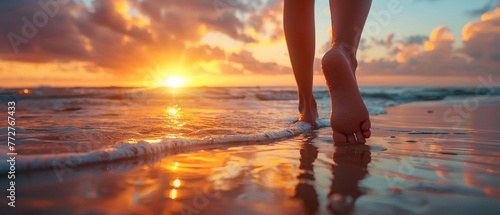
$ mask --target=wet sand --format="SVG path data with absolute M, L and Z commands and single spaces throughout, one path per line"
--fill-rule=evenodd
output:
M 452 106 L 459 104 L 443 101 L 411 104 L 388 108 L 388 114 L 373 117 L 373 134 L 367 145 L 336 147 L 332 144 L 331 131 L 327 128 L 302 134 L 294 138 L 265 144 L 247 144 L 216 146 L 200 149 L 181 149 L 156 156 L 83 167 L 23 173 L 16 174 L 16 209 L 8 208 L 6 198 L 2 198 L 0 208 L 3 214 L 472 214 L 496 214 L 500 209 L 500 157 L 500 120 L 498 103 L 480 102 L 480 106 L 459 112 Z M 0 183 L 7 185 L 7 178 L 1 178 Z

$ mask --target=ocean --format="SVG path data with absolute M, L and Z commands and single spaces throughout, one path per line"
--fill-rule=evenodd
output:
M 499 210 L 500 185 L 497 180 L 500 175 L 500 121 L 499 117 L 500 97 L 498 88 L 444 88 L 380 87 L 360 88 L 371 115 L 372 136 L 365 145 L 351 145 L 334 147 L 328 121 L 330 105 L 327 88 L 314 89 L 321 118 L 317 130 L 306 123 L 297 123 L 297 95 L 294 87 L 226 88 L 61 88 L 39 87 L 41 88 L 0 89 L 1 109 L 5 110 L 5 117 L 1 123 L 1 139 L 15 143 L 15 152 L 8 149 L 6 141 L 0 146 L 0 169 L 6 175 L 0 178 L 0 183 L 9 193 L 0 203 L 0 211 L 12 214 L 303 214 L 468 214 L 497 214 Z M 15 119 L 15 140 L 8 138 L 8 124 Z M 15 113 L 8 114 L 9 101 L 15 101 Z M 16 207 L 7 204 L 14 202 Z
M 210 87 L 188 88 L 123 88 L 117 87 L 95 88 L 61 88 L 41 87 L 37 88 L 0 89 L 1 109 L 7 110 L 7 101 L 16 101 L 15 123 L 16 135 L 17 171 L 50 168 L 55 164 L 71 160 L 73 165 L 83 165 L 137 157 L 150 154 L 156 154 L 167 149 L 208 144 L 226 144 L 235 142 L 263 142 L 292 137 L 312 128 L 306 123 L 297 123 L 297 93 L 295 87 L 242 87 L 220 88 Z M 473 96 L 480 97 L 499 96 L 500 90 L 493 88 L 428 88 L 406 87 L 365 87 L 360 90 L 371 115 L 386 114 L 386 107 L 413 102 L 460 99 Z M 320 115 L 319 126 L 328 127 L 330 104 L 328 90 L 324 87 L 315 87 L 314 92 Z M 1 154 L 9 152 L 7 144 L 1 144 L 0 149 Z M 4 172 L 8 167 L 8 163 L 1 163 L 0 168 Z M 2 132 L 0 136 L 2 140 L 7 140 L 7 132 Z M 7 122 L 0 124 L 1 130 L 7 130 Z

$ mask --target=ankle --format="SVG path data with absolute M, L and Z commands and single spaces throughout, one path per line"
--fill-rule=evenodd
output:
M 343 53 L 343 54 L 349 62 L 350 65 L 353 72 L 357 69 L 358 63 L 356 56 L 356 52 L 357 48 L 350 45 L 346 43 L 335 43 L 331 48 L 329 51 L 334 49 L 339 51 Z
M 310 98 L 309 98 L 305 100 L 303 100 L 304 102 L 304 106 L 302 107 L 306 110 L 316 110 L 317 108 L 316 102 L 314 98 L 314 97 Z
M 302 93 L 299 93 L 299 111 L 309 110 L 314 108 L 315 110 L 316 106 L 316 102 L 312 92 L 304 93 L 300 92 Z

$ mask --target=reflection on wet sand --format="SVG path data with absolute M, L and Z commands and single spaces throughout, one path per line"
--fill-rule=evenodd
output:
M 333 163 L 331 168 L 332 178 L 329 192 L 327 195 L 329 201 L 328 208 L 332 214 L 346 214 L 352 211 L 355 201 L 364 194 L 357 185 L 368 173 L 367 169 L 368 165 L 371 161 L 371 156 L 370 147 L 366 145 L 350 145 L 348 146 L 336 147 L 333 156 Z M 309 214 L 315 214 L 320 204 L 315 186 L 315 180 L 314 163 L 318 156 L 318 148 L 312 142 L 318 135 L 314 132 L 303 135 L 307 138 L 301 145 L 300 152 L 300 164 L 299 169 L 300 174 L 297 177 L 299 181 L 295 189 L 295 193 L 294 198 L 300 199 L 303 203 L 304 207 Z
M 367 167 L 371 160 L 371 156 L 370 147 L 366 145 L 356 145 L 354 146 L 336 147 L 333 157 L 334 164 L 332 166 L 332 181 L 328 198 L 330 202 L 328 208 L 335 214 L 345 214 L 350 212 L 354 207 L 355 201 L 364 194 L 359 188 L 358 183 L 368 174 Z
M 319 204 L 318 197 L 316 190 L 313 184 L 315 180 L 314 169 L 314 162 L 318 156 L 318 148 L 312 144 L 312 140 L 318 136 L 315 132 L 308 133 L 310 134 L 305 134 L 306 140 L 302 143 L 300 151 L 300 163 L 299 170 L 300 174 L 296 177 L 300 180 L 296 187 L 294 197 L 302 200 L 305 208 L 308 213 L 312 214 L 316 212 L 318 208 Z

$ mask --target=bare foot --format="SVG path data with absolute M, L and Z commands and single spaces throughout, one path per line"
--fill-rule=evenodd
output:
M 365 138 L 369 138 L 371 134 L 370 129 L 371 126 L 368 112 L 360 94 L 354 73 L 355 68 L 355 64 L 348 55 L 346 50 L 340 45 L 336 45 L 326 53 L 322 60 L 322 68 L 329 88 L 332 108 L 330 120 L 333 132 L 333 139 L 335 144 L 352 143 L 366 143 Z
M 302 96 L 301 92 L 300 94 L 299 92 L 299 114 L 300 112 L 299 121 L 309 122 L 312 126 L 317 126 L 316 121 L 319 116 L 317 109 L 317 104 L 311 92 L 310 95 L 306 96 Z

